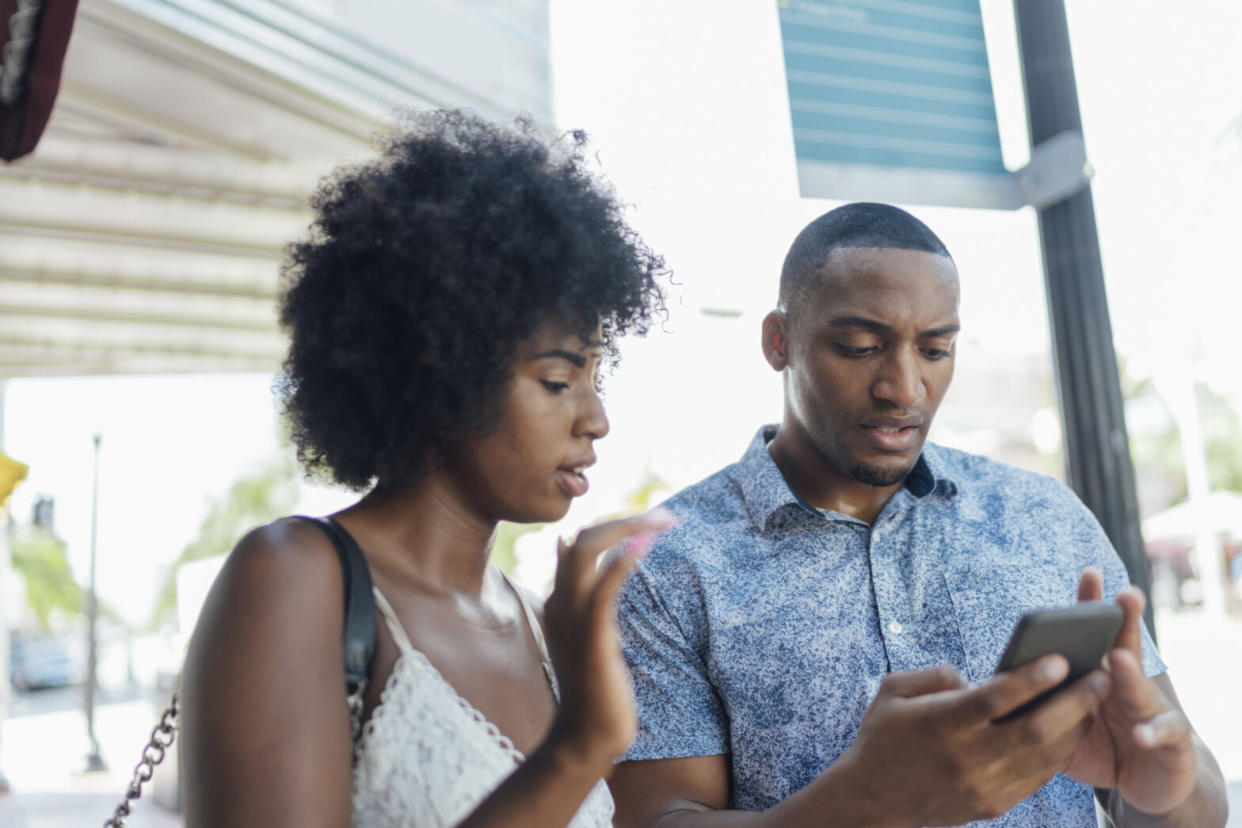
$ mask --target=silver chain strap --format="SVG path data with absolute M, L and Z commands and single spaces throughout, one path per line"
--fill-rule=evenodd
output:
M 364 707 L 364 696 L 368 683 L 365 679 L 356 683 L 347 682 L 346 686 L 347 692 L 347 705 L 350 717 L 350 725 L 352 744 L 356 747 L 361 734 L 361 723 Z
M 117 808 L 113 816 L 104 823 L 104 828 L 125 828 L 124 818 L 130 815 L 132 802 L 140 798 L 142 791 L 142 785 L 152 778 L 155 767 L 164 760 L 167 749 L 173 744 L 179 724 L 180 708 L 179 694 L 174 692 L 169 706 L 164 712 L 159 723 L 154 728 L 126 792 L 125 798 Z
M 174 742 L 179 725 L 180 709 L 179 693 L 174 693 L 169 706 L 152 732 L 126 792 L 125 798 L 116 809 L 114 815 L 104 823 L 104 828 L 125 828 L 124 818 L 131 814 L 131 803 L 139 799 L 142 793 L 142 785 L 152 778 L 155 767 L 164 760 L 167 750 Z M 364 680 L 347 686 L 347 703 L 350 716 L 351 736 L 356 746 L 360 733 L 365 691 L 368 683 Z

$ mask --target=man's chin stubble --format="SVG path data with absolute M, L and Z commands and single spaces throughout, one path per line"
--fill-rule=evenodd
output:
M 862 463 L 857 463 L 849 469 L 850 477 L 859 482 L 876 487 L 886 487 L 898 484 L 905 480 L 913 468 L 913 464 L 903 468 L 897 469 L 883 467 Z

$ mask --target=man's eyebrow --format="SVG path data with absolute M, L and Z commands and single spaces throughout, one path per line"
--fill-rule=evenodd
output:
M 581 368 L 585 367 L 587 360 L 583 355 L 562 349 L 553 349 L 537 354 L 531 357 L 531 361 L 550 358 L 557 358 L 566 360 L 576 367 Z
M 954 323 L 922 332 L 918 335 L 922 338 L 934 338 L 959 333 L 961 328 L 959 324 Z
M 865 317 L 847 315 L 833 318 L 829 323 L 835 327 L 857 327 L 881 333 L 891 330 L 890 326 L 876 320 Z M 923 338 L 933 338 L 958 333 L 961 325 L 957 323 L 952 323 L 918 333 L 918 337 Z
M 890 326 L 875 320 L 864 317 L 854 316 L 838 316 L 829 321 L 833 327 L 858 327 L 879 332 L 884 332 L 890 330 Z

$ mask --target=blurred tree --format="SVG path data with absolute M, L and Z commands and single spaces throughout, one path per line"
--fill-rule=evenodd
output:
M 661 477 L 648 467 L 644 469 L 643 474 L 638 484 L 624 496 L 624 509 L 608 517 L 621 517 L 631 514 L 641 513 L 651 508 L 669 496 L 672 492 L 670 485 Z
M 12 567 L 24 580 L 28 604 L 43 632 L 50 632 L 49 623 L 52 610 L 58 609 L 72 616 L 82 612 L 82 590 L 75 580 L 66 555 L 66 544 L 48 528 L 35 526 L 22 526 L 17 529 L 13 538 L 11 554 Z
M 1242 492 L 1242 422 L 1237 411 L 1228 399 L 1202 384 L 1196 387 L 1202 423 L 1210 483 L 1213 490 L 1229 490 Z
M 272 456 L 259 470 L 236 481 L 224 496 L 212 502 L 195 540 L 188 544 L 167 572 L 149 624 L 156 628 L 172 619 L 176 608 L 176 578 L 179 568 L 187 563 L 228 553 L 246 531 L 290 512 L 297 502 L 299 494 L 297 467 L 290 450 L 284 449 Z
M 501 569 L 512 577 L 515 573 L 517 564 L 515 548 L 517 540 L 522 536 L 542 529 L 547 524 L 521 524 L 502 521 L 498 526 L 493 543 L 491 560 Z
M 1242 420 L 1230 400 L 1202 383 L 1196 383 L 1195 388 L 1210 483 L 1212 490 L 1242 491 Z M 1167 479 L 1176 482 L 1167 506 L 1186 498 L 1185 467 L 1181 436 L 1170 413 L 1166 427 L 1143 435 L 1131 433 L 1131 448 L 1136 467 L 1152 468 Z M 1126 383 L 1125 395 L 1127 399 L 1159 398 L 1154 385 L 1148 378 L 1142 381 Z

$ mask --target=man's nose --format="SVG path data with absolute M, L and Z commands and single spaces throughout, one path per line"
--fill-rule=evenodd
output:
M 880 373 L 872 387 L 872 392 L 875 397 L 889 401 L 898 409 L 907 409 L 912 407 L 926 396 L 926 389 L 921 365 L 917 354 L 905 349 L 898 349 L 884 363 Z

